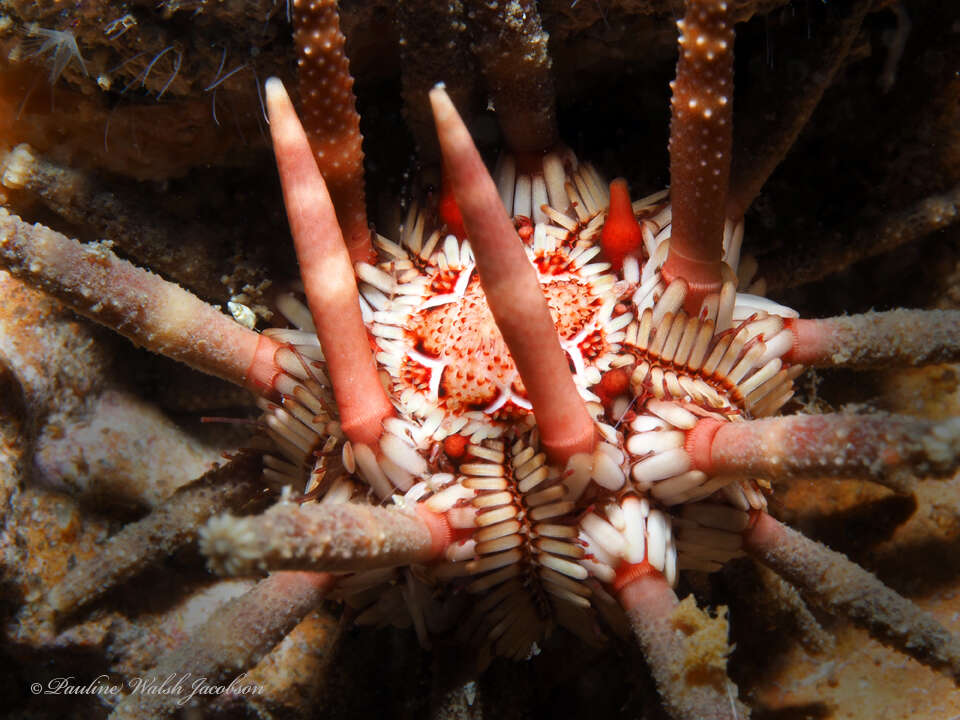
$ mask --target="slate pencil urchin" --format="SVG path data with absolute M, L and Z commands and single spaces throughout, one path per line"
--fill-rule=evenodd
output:
M 756 264 L 743 253 L 745 212 L 790 142 L 772 143 L 767 159 L 746 171 L 734 162 L 733 8 L 715 0 L 690 0 L 678 25 L 680 56 L 672 89 L 670 190 L 632 201 L 624 180 L 611 182 L 557 141 L 548 56 L 526 53 L 521 93 L 505 84 L 502 64 L 480 52 L 479 60 L 508 145 L 490 174 L 444 86 L 428 92 L 443 169 L 439 192 L 413 196 L 395 237 L 368 229 L 358 120 L 335 4 L 294 2 L 303 126 L 280 80 L 268 80 L 264 91 L 273 145 L 302 280 L 302 291 L 278 294 L 276 307 L 292 328 L 252 332 L 185 291 L 118 258 L 105 245 L 85 246 L 4 212 L 0 258 L 10 272 L 145 346 L 257 393 L 270 448 L 261 451 L 264 487 L 295 489 L 261 514 L 218 515 L 250 502 L 250 452 L 240 455 L 203 486 L 189 486 L 108 542 L 112 573 L 92 573 L 96 560 L 73 569 L 43 600 L 57 624 L 158 556 L 142 538 L 172 536 L 165 553 L 196 537 L 213 570 L 230 575 L 271 574 L 212 617 L 193 639 L 157 657 L 155 672 L 188 672 L 226 680 L 257 661 L 325 597 L 344 601 L 361 623 L 412 625 L 422 646 L 458 642 L 472 649 L 477 669 L 499 656 L 520 660 L 535 656 L 559 627 L 593 645 L 635 635 L 669 715 L 676 718 L 748 717 L 750 709 L 726 673 L 726 639 L 702 649 L 683 630 L 712 623 L 673 593 L 684 572 L 713 573 L 745 555 L 775 571 L 819 612 L 844 614 L 884 642 L 955 679 L 960 675 L 960 644 L 935 620 L 852 562 L 780 523 L 767 510 L 771 483 L 788 476 L 861 477 L 909 492 L 911 474 L 948 475 L 958 468 L 960 424 L 879 413 L 778 416 L 805 366 L 914 363 L 916 356 L 955 360 L 960 346 L 957 312 L 878 313 L 812 321 L 765 297 Z M 165 716 L 177 711 L 170 697 L 130 693 L 112 710 L 115 717 Z M 797 126 L 816 104 L 821 84 L 787 123 Z M 870 5 L 860 2 L 842 31 L 852 36 Z M 536 48 L 543 32 L 526 28 L 521 38 Z M 476 26 L 498 21 L 475 9 Z M 538 25 L 537 8 L 529 4 L 523 17 Z M 840 61 L 827 57 L 823 83 Z M 222 482 L 233 472 L 244 479 L 234 487 Z

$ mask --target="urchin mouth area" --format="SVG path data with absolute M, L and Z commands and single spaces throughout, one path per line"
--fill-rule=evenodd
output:
M 395 379 L 399 393 L 409 387 L 424 395 L 428 402 L 449 412 L 478 410 L 501 419 L 520 419 L 532 409 L 522 380 L 502 334 L 496 324 L 479 281 L 469 267 L 463 270 L 453 291 L 425 297 L 420 304 L 379 313 L 371 330 L 388 352 L 401 354 Z M 552 272 L 538 276 L 561 346 L 567 355 L 571 372 L 585 399 L 597 399 L 586 389 L 600 378 L 597 362 L 613 349 L 607 339 L 630 318 L 611 319 L 615 298 L 607 285 L 579 275 L 581 268 L 570 260 L 567 246 L 549 252 L 528 250 L 533 268 L 550 267 Z M 446 273 L 442 268 L 450 265 L 450 248 L 462 256 L 470 252 L 467 240 L 459 244 L 451 234 L 428 266 L 426 286 L 432 289 L 439 285 L 432 277 Z
M 481 410 L 490 416 L 509 403 L 518 409 L 530 410 L 520 378 L 505 342 L 495 323 L 477 279 L 473 279 L 459 298 L 414 314 L 407 323 L 407 339 L 420 357 L 426 355 L 432 365 L 430 381 L 430 400 L 450 412 Z M 407 374 L 412 364 L 423 367 L 409 351 L 400 370 Z M 433 374 L 440 374 L 435 380 Z

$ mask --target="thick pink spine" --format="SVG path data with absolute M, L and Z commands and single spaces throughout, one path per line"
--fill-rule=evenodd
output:
M 329 503 L 298 505 L 291 503 L 278 503 L 262 514 L 248 517 L 218 517 L 209 522 L 201 535 L 201 550 L 208 556 L 210 566 L 223 574 L 240 575 L 272 570 L 349 571 L 353 572 L 428 562 L 441 556 L 450 542 L 451 530 L 444 517 L 419 506 L 414 513 L 356 503 Z
M 476 259 L 481 282 L 494 318 L 516 364 L 533 407 L 543 444 L 554 463 L 564 464 L 574 454 L 593 451 L 596 429 L 573 382 L 568 363 L 534 270 L 527 257 L 516 231 L 501 202 L 496 188 L 466 128 L 444 89 L 437 86 L 430 95 L 441 148 L 457 204 L 461 210 Z
M 190 678 L 202 678 L 210 685 L 227 685 L 240 669 L 252 667 L 292 630 L 307 614 L 319 606 L 334 582 L 334 577 L 326 573 L 294 572 L 275 572 L 244 594 L 226 603 L 192 633 L 191 638 L 178 647 L 163 654 L 152 671 L 154 677 L 163 678 L 184 674 Z M 143 718 L 175 717 L 182 710 L 191 690 L 187 686 L 182 693 L 129 693 L 116 707 L 110 717 L 116 720 L 139 720 Z
M 248 506 L 263 490 L 261 457 L 256 453 L 245 451 L 237 455 L 227 464 L 210 471 L 200 478 L 177 490 L 166 502 L 143 519 L 129 524 L 108 539 L 95 556 L 73 568 L 50 591 L 47 597 L 48 604 L 60 619 L 83 609 L 102 595 L 196 540 L 200 528 L 212 516 L 219 512 Z
M 788 362 L 818 367 L 848 367 L 861 368 L 899 366 L 917 366 L 936 363 L 960 361 L 960 311 L 936 310 L 900 310 L 871 312 L 860 315 L 820 319 L 798 319 L 786 321 L 796 339 L 793 348 L 785 358 Z
M 940 423 L 884 413 L 866 415 L 842 414 L 802 415 L 728 423 L 710 419 L 702 420 L 688 433 L 686 447 L 695 468 L 711 474 L 758 475 L 771 478 L 792 476 L 865 477 L 900 488 L 904 481 L 898 468 L 909 468 L 920 474 L 942 474 L 952 472 L 960 463 L 960 423 L 949 421 Z
M 270 395 L 276 370 L 272 360 L 278 346 L 273 340 L 248 329 L 179 286 L 119 258 L 104 244 L 84 245 L 41 225 L 30 225 L 0 209 L 0 264 L 17 277 L 57 298 L 75 311 L 116 330 L 136 344 L 184 363 L 198 370 L 224 379 L 263 395 Z
M 688 651 L 686 644 L 687 638 L 674 621 L 674 614 L 678 605 L 677 597 L 663 576 L 655 571 L 650 573 L 643 573 L 618 591 L 617 597 L 626 614 L 632 630 L 642 649 L 667 709 L 674 720 L 732 720 L 749 717 L 749 710 L 736 699 L 736 689 L 724 673 L 698 673 L 688 667 L 688 661 L 697 653 Z
M 879 579 L 844 556 L 782 524 L 764 512 L 756 512 L 751 527 L 743 532 L 745 550 L 758 561 L 768 566 L 798 588 L 806 600 L 830 613 L 847 617 L 880 641 L 953 678 L 954 682 L 960 683 L 960 642 L 931 615 L 883 584 Z
M 721 267 L 723 234 L 731 164 L 732 129 L 733 55 L 734 31 L 727 4 L 721 0 L 688 0 L 685 17 L 679 22 L 679 57 L 673 89 L 670 142 L 671 196 L 673 215 L 669 257 L 663 268 L 664 279 L 685 278 L 690 288 L 684 303 L 688 313 L 696 314 L 705 295 L 719 292 L 722 282 Z
M 266 97 L 277 164 L 283 188 L 285 204 L 309 306 L 324 353 L 344 432 L 354 442 L 372 445 L 382 433 L 382 420 L 393 413 L 393 409 L 380 382 L 366 329 L 361 316 L 358 292 L 350 256 L 337 222 L 337 218 L 323 179 L 313 158 L 307 138 L 281 82 L 274 77 L 266 83 Z
M 353 89 L 354 82 L 344 48 L 346 40 L 340 29 L 336 0 L 295 0 L 293 13 L 294 41 L 298 54 L 298 63 L 304 126 L 335 207 L 352 261 L 370 261 L 374 256 L 366 212 L 363 164 L 362 137 Z

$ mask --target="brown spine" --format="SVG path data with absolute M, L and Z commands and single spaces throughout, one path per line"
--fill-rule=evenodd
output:
M 529 0 L 507 3 L 474 2 L 467 2 L 468 11 L 477 39 L 474 49 L 482 67 L 483 74 L 506 142 L 510 149 L 518 153 L 546 151 L 558 141 L 555 107 L 555 92 L 548 49 L 548 33 L 544 30 L 536 2 Z
M 960 642 L 938 623 L 935 618 L 886 586 L 874 576 L 842 555 L 781 524 L 766 513 L 761 513 L 753 527 L 744 533 L 745 548 L 756 560 L 768 566 L 798 588 L 805 600 L 831 613 L 848 617 L 878 640 L 951 677 L 956 681 L 960 680 Z
M 688 298 L 688 312 L 697 313 L 703 295 L 719 291 L 721 283 L 722 240 L 730 172 L 732 136 L 733 51 L 734 31 L 727 3 L 716 0 L 689 0 L 684 20 L 679 21 L 679 57 L 673 89 L 670 145 L 673 221 L 670 255 L 664 268 L 665 278 L 684 277 L 693 289 Z
M 293 13 L 294 41 L 297 48 L 303 123 L 316 159 L 336 209 L 337 216 L 353 261 L 369 261 L 373 254 L 367 220 L 364 182 L 362 141 L 353 86 L 354 82 L 344 48 L 346 40 L 340 30 L 337 3 L 333 0 L 295 0 Z

